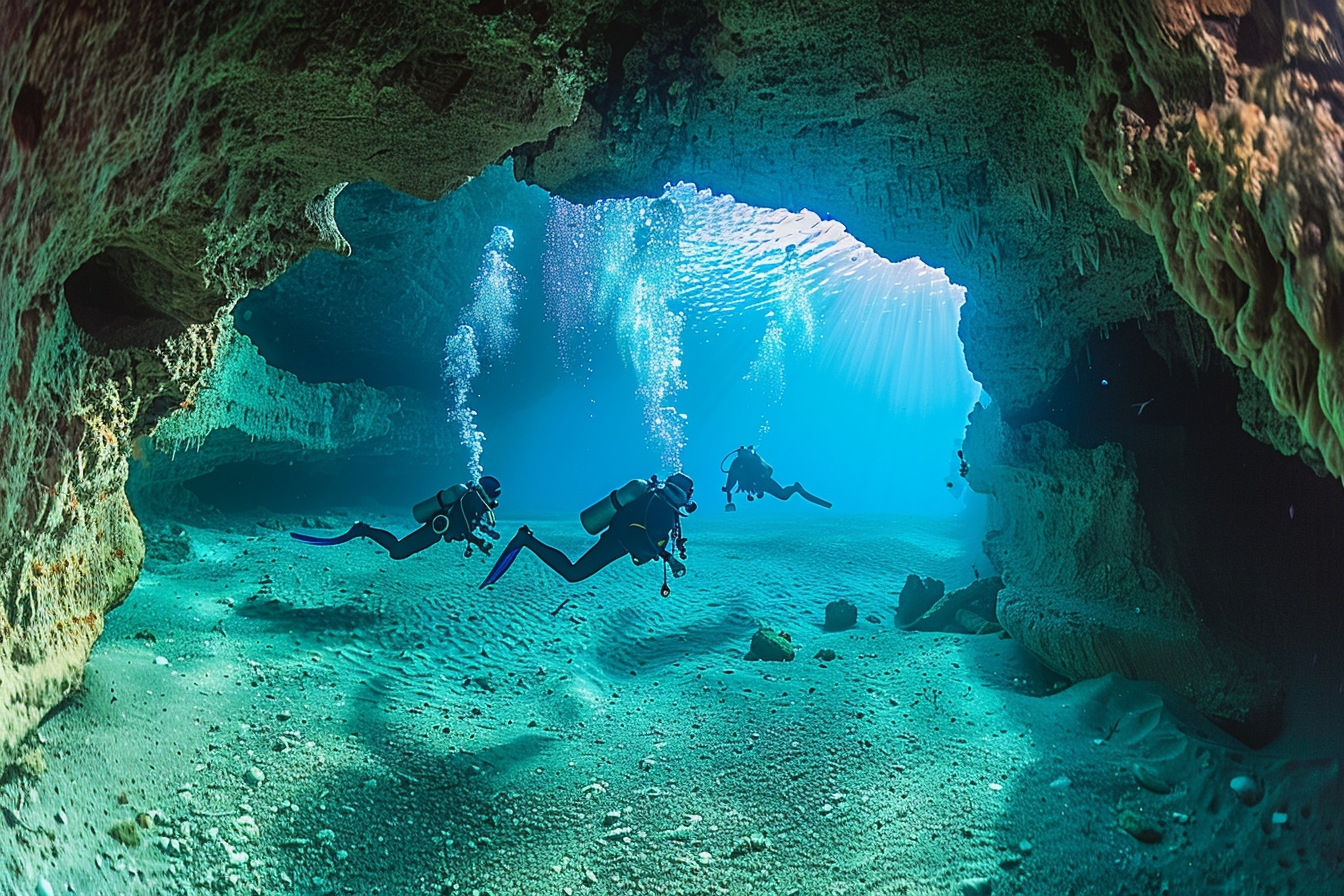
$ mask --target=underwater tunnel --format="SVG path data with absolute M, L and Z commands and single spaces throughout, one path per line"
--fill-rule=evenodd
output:
M 1342 893 L 1344 755 L 1340 329 L 1339 24 L 1328 10 L 1267 3 L 574 2 L 102 4 L 23 0 L 0 28 L 0 234 L 0 815 L 0 892 L 737 894 Z

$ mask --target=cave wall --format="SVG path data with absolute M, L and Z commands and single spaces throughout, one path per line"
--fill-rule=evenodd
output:
M 970 290 L 962 331 L 969 365 L 1004 410 L 1027 408 L 1061 375 L 1089 331 L 1174 308 L 1178 294 L 1210 322 L 1219 348 L 1267 383 L 1274 407 L 1293 416 L 1328 468 L 1340 476 L 1341 377 L 1334 351 L 1341 336 L 1337 20 L 1322 11 L 1279 12 L 1258 0 L 1019 2 L 754 2 L 739 0 L 320 3 L 82 4 L 67 0 L 16 0 L 0 33 L 0 224 L 0 383 L 0 762 L 27 728 L 73 686 L 103 616 L 133 585 L 144 547 L 123 491 L 130 445 L 168 411 L 193 401 L 217 350 L 221 312 L 313 248 L 347 249 L 330 213 L 340 183 L 370 178 L 423 198 L 436 198 L 515 148 L 517 174 L 573 199 L 660 190 L 667 179 L 687 178 L 757 205 L 806 206 L 840 219 L 866 244 L 894 260 L 917 253 Z
M 463 451 L 442 424 L 442 410 L 411 389 L 380 390 L 362 383 L 305 383 L 292 373 L 269 365 L 248 337 L 226 323 L 222 326 L 214 366 L 203 376 L 193 404 L 162 419 L 153 436 L 140 439 L 133 448 L 127 492 L 138 515 L 149 513 L 170 518 L 194 518 L 204 512 L 184 485 L 229 463 L 289 464 L 358 457 L 410 456 L 421 462 L 449 463 L 459 458 Z
M 1092 108 L 1084 132 L 1087 160 L 1110 203 L 1154 238 L 1176 291 L 1208 321 L 1220 350 L 1266 383 L 1274 407 L 1296 420 L 1304 440 L 1318 451 L 1335 477 L 1344 476 L 1344 369 L 1338 355 L 1344 335 L 1344 110 L 1344 50 L 1339 12 L 1333 5 L 1273 4 L 1265 0 L 1210 0 L 1152 3 L 1142 0 L 1084 0 L 1083 9 L 1097 57 L 1089 87 Z
M 424 198 L 437 198 L 510 150 L 573 120 L 585 89 L 600 76 L 582 46 L 588 19 L 609 4 L 576 2 L 493 15 L 465 3 L 168 3 L 113 2 L 92 6 L 67 0 L 17 0 L 6 5 L 0 36 L 0 241 L 0 677 L 0 765 L 28 729 L 75 685 L 106 611 L 124 599 L 137 577 L 144 544 L 123 490 L 131 444 L 168 411 L 193 400 L 201 376 L 213 360 L 220 311 L 315 247 L 345 248 L 330 214 L 336 184 L 370 178 Z
M 1133 454 L 1115 440 L 1084 447 L 1067 431 L 1046 420 L 1006 425 L 995 406 L 975 409 L 964 447 L 970 487 L 988 496 L 985 549 L 994 566 L 1004 572 L 1004 587 L 998 594 L 998 619 L 1004 629 L 1056 671 L 1075 681 L 1117 672 L 1129 678 L 1161 681 L 1193 703 L 1200 711 L 1249 744 L 1260 746 L 1274 739 L 1283 718 L 1284 689 L 1277 669 L 1268 661 L 1262 646 L 1253 646 L 1194 601 L 1182 569 L 1153 544 L 1151 505 L 1141 501 L 1139 473 Z M 1206 614 L 1223 624 L 1209 625 Z

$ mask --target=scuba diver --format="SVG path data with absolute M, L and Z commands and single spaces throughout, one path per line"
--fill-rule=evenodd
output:
M 600 535 L 599 541 L 573 563 L 559 550 L 543 543 L 524 524 L 511 540 L 480 587 L 484 588 L 498 581 L 524 548 L 531 550 L 540 560 L 570 583 L 584 580 L 621 557 L 629 555 L 637 566 L 657 559 L 664 561 L 664 578 L 661 594 L 668 597 L 667 572 L 669 566 L 675 579 L 685 575 L 685 540 L 681 535 L 681 517 L 697 509 L 692 499 L 693 481 L 683 473 L 678 472 L 661 481 L 655 476 L 648 480 L 632 480 L 583 511 L 579 518 L 588 534 Z
M 368 538 L 386 549 L 391 559 L 402 560 L 431 546 L 441 540 L 445 542 L 465 541 L 468 545 L 464 555 L 469 558 L 476 547 L 488 555 L 493 545 L 476 534 L 477 530 L 493 539 L 499 538 L 499 533 L 493 530 L 501 487 L 496 477 L 482 476 L 478 481 L 454 485 L 415 505 L 412 512 L 415 520 L 424 525 L 399 540 L 390 532 L 357 521 L 345 534 L 328 539 L 295 532 L 290 533 L 293 538 L 306 544 L 323 546 L 343 544 L 356 538 Z
M 773 478 L 773 467 L 756 453 L 753 446 L 743 446 L 724 456 L 720 466 L 721 471 L 727 474 L 727 483 L 722 489 L 726 494 L 727 502 L 725 511 L 736 511 L 732 498 L 734 490 L 747 493 L 747 500 L 751 501 L 769 494 L 781 500 L 787 500 L 795 494 L 801 495 L 805 500 L 826 508 L 832 507 L 831 503 L 807 492 L 797 481 L 787 488 L 781 487 Z M 723 469 L 723 461 L 736 454 L 727 471 Z

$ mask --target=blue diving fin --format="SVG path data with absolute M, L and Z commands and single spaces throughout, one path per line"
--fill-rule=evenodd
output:
M 482 589 L 497 582 L 508 570 L 516 559 L 524 546 L 521 542 L 524 533 L 530 534 L 530 530 L 524 525 L 511 540 L 497 560 L 489 574 L 478 588 Z
M 332 546 L 346 543 L 361 535 L 362 523 L 358 523 L 345 533 L 334 537 L 319 537 L 297 532 L 290 532 L 291 537 L 305 544 L 319 546 Z

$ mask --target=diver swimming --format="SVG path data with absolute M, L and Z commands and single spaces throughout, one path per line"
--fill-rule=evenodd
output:
M 773 479 L 773 467 L 757 454 L 753 446 L 742 446 L 727 454 L 721 461 L 720 468 L 728 477 L 723 490 L 727 496 L 726 511 L 736 511 L 732 498 L 735 491 L 746 493 L 748 502 L 768 494 L 781 500 L 789 500 L 795 493 L 814 504 L 827 508 L 832 507 L 832 503 L 809 493 L 796 481 L 786 489 Z M 730 457 L 734 458 L 727 470 L 723 470 L 723 463 Z
M 412 511 L 414 519 L 424 525 L 400 539 L 388 531 L 357 522 L 345 533 L 337 537 L 326 538 L 291 532 L 293 538 L 306 544 L 324 546 L 343 544 L 356 538 L 368 538 L 386 549 L 391 559 L 402 560 L 439 542 L 467 541 L 465 556 L 471 557 L 474 547 L 489 555 L 493 544 L 484 540 L 477 532 L 496 540 L 500 534 L 494 530 L 495 514 L 502 485 L 494 476 L 482 476 L 478 481 L 453 485 L 415 505 Z
M 664 564 L 663 597 L 670 593 L 665 576 L 670 567 L 674 579 L 685 575 L 685 540 L 681 534 L 681 518 L 697 509 L 692 497 L 693 481 L 683 473 L 678 472 L 661 481 L 654 475 L 648 481 L 635 478 L 580 513 L 581 523 L 589 534 L 601 536 L 577 561 L 571 562 L 563 552 L 540 541 L 525 524 L 519 528 L 480 587 L 484 588 L 500 580 L 524 548 L 531 550 L 541 561 L 571 583 L 585 580 L 621 557 L 629 555 L 637 566 L 660 559 Z

